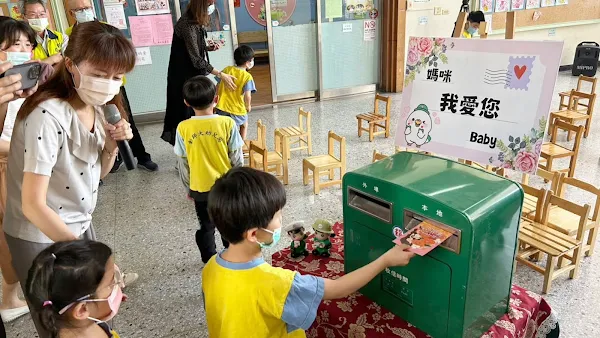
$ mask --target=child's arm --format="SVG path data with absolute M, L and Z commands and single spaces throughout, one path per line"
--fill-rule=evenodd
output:
M 345 297 L 355 292 L 364 286 L 374 278 L 386 268 L 393 266 L 404 266 L 408 264 L 414 253 L 406 251 L 409 247 L 405 245 L 395 245 L 394 247 L 371 263 L 361 268 L 343 276 L 335 280 L 325 279 L 324 288 L 324 300 L 336 299 Z
M 246 91 L 244 94 L 244 102 L 246 109 L 246 110 L 248 113 L 251 112 L 251 100 L 252 96 L 251 95 L 251 91 Z
M 189 191 L 190 181 L 190 170 L 188 161 L 187 156 L 187 152 L 184 140 L 180 133 L 179 127 L 176 132 L 176 138 L 174 147 L 174 151 L 178 158 L 177 162 L 177 166 L 181 181 L 185 188 Z
M 237 126 L 233 122 L 232 126 L 231 135 L 228 141 L 228 154 L 232 168 L 235 167 L 240 167 L 244 165 L 243 156 L 243 148 L 244 142 L 240 134 Z
M 304 275 L 296 274 L 291 288 L 287 296 L 281 318 L 285 322 L 287 323 L 288 333 L 298 329 L 302 329 L 307 330 L 312 324 L 316 317 L 318 307 L 322 300 L 341 298 L 346 296 L 356 291 L 365 285 L 386 268 L 392 266 L 402 266 L 407 265 L 414 254 L 406 251 L 404 251 L 410 247 L 404 246 L 396 246 L 373 262 L 336 280 L 326 279 L 310 275 Z
M 256 86 L 254 81 L 252 77 L 245 83 L 245 84 L 243 88 L 244 98 L 244 102 L 247 112 L 251 112 L 251 95 L 256 92 Z

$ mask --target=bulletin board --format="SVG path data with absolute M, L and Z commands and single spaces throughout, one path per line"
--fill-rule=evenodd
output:
M 137 12 L 136 7 L 135 0 L 125 0 L 124 11 L 128 27 L 129 27 L 129 17 L 133 16 L 137 16 Z M 106 15 L 104 7 L 104 0 L 93 0 L 94 7 L 97 14 L 97 18 L 102 21 L 106 19 Z M 170 15 L 172 16 L 174 26 L 177 20 L 175 9 L 175 0 L 169 0 Z M 121 30 L 126 37 L 131 39 L 131 35 L 129 29 Z
M 516 11 L 516 16 L 517 28 L 555 24 L 579 21 L 592 20 L 600 19 L 600 0 L 569 0 L 569 4 L 566 5 Z M 492 30 L 500 30 L 505 29 L 506 17 L 506 13 L 494 13 L 492 20 Z M 538 11 L 542 14 L 536 22 L 533 19 L 534 11 Z

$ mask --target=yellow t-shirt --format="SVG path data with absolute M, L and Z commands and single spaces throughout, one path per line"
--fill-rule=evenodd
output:
M 247 91 L 255 92 L 255 87 L 253 77 L 248 71 L 235 66 L 230 66 L 224 69 L 222 73 L 234 76 L 236 79 L 236 90 L 232 91 L 221 81 L 218 85 L 218 91 L 219 101 L 216 108 L 224 112 L 236 115 L 246 115 L 247 112 L 244 101 L 244 93 Z
M 472 37 L 472 33 L 471 35 L 468 31 L 464 30 L 463 29 L 462 36 L 464 38 L 471 39 Z
M 287 325 L 282 319 L 286 300 L 294 282 L 296 272 L 280 268 L 273 267 L 260 259 L 256 262 L 240 263 L 227 263 L 231 265 L 247 265 L 236 269 L 223 266 L 223 259 L 217 255 L 212 257 L 203 270 L 202 285 L 209 337 L 214 338 L 263 338 L 306 337 L 304 330 L 298 329 L 288 333 Z
M 229 152 L 242 149 L 243 142 L 234 121 L 229 117 L 214 115 L 194 116 L 178 124 L 175 146 L 175 152 L 178 156 L 187 158 L 190 170 L 190 190 L 201 193 L 210 191 L 216 180 L 232 168 Z

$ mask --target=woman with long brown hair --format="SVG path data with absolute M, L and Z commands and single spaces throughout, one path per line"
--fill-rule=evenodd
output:
M 117 28 L 98 22 L 90 22 L 77 25 L 73 32 L 63 60 L 59 65 L 53 77 L 40 87 L 36 93 L 26 100 L 18 114 L 12 136 L 8 164 L 7 178 L 8 192 L 4 226 L 6 238 L 12 257 L 12 262 L 22 286 L 26 283 L 28 271 L 36 255 L 55 242 L 74 240 L 79 238 L 96 239 L 91 221 L 97 198 L 99 182 L 112 168 L 118 151 L 117 141 L 132 139 L 132 131 L 125 118 L 113 126 L 105 122 L 100 106 L 110 102 L 116 104 L 120 112 L 124 112 L 119 94 L 123 76 L 134 68 L 135 62 L 135 49 Z M 49 333 L 40 325 L 38 314 L 32 309 L 32 317 L 41 338 L 49 337 Z
M 232 89 L 235 89 L 235 78 L 216 69 L 210 64 L 208 52 L 218 50 L 219 46 L 215 44 L 208 45 L 206 40 L 207 34 L 207 28 L 210 23 L 210 16 L 215 10 L 214 0 L 191 0 L 184 13 L 175 25 L 172 44 L 167 79 L 167 104 L 163 132 L 161 138 L 173 146 L 175 142 L 176 128 L 180 122 L 187 119 L 193 115 L 191 109 L 185 105 L 183 97 L 183 85 L 188 79 L 200 75 L 214 75 Z

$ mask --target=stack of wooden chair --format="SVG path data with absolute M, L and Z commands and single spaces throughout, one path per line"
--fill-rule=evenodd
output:
M 523 209 L 519 234 L 519 250 L 517 256 L 517 262 L 527 266 L 544 275 L 543 293 L 549 292 L 552 281 L 561 275 L 568 272 L 570 278 L 577 278 L 583 255 L 589 256 L 593 254 L 598 233 L 600 204 L 600 189 L 590 184 L 574 178 L 567 177 L 562 173 L 550 172 L 539 170 L 537 175 L 550 182 L 550 190 L 530 186 L 527 182 L 522 183 L 525 194 L 525 199 Z M 568 187 L 582 190 L 595 197 L 593 207 L 588 204 L 580 204 L 564 198 L 565 191 Z M 536 264 L 543 254 L 547 255 L 545 265 Z

